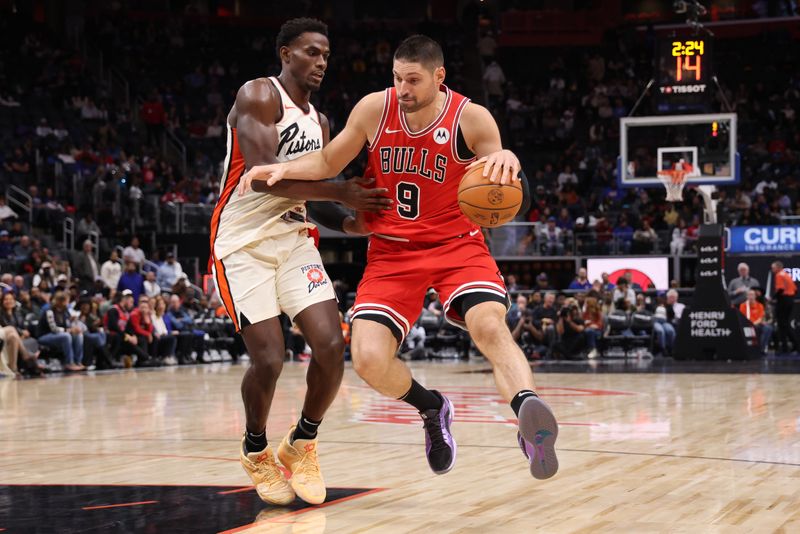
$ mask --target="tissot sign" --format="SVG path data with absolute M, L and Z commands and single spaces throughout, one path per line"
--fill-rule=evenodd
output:
M 727 252 L 732 253 L 767 253 L 800 252 L 800 226 L 744 226 L 738 227 L 734 226 L 727 230 Z

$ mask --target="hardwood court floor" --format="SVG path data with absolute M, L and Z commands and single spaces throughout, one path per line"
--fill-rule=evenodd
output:
M 0 531 L 23 532 L 38 524 L 42 531 L 79 531 L 154 532 L 211 532 L 221 530 L 288 533 L 415 532 L 718 532 L 723 533 L 800 532 L 800 385 L 796 374 L 538 373 L 538 389 L 560 418 L 560 472 L 548 482 L 532 479 L 518 446 L 510 408 L 497 396 L 485 363 L 413 363 L 414 375 L 423 383 L 448 393 L 455 404 L 458 460 L 453 471 L 441 477 L 430 474 L 424 456 L 424 440 L 418 415 L 401 403 L 381 398 L 361 382 L 348 365 L 340 394 L 322 426 L 320 456 L 333 502 L 316 508 L 273 509 L 259 502 L 238 463 L 238 446 L 244 422 L 239 391 L 243 365 L 217 365 L 0 382 Z M 304 364 L 286 364 L 267 431 L 273 447 L 298 416 L 304 389 Z

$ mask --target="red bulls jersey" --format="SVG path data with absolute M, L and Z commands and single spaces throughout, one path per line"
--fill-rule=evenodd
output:
M 446 95 L 445 103 L 438 117 L 426 128 L 417 132 L 411 131 L 398 104 L 394 87 L 386 90 L 383 112 L 376 135 L 368 149 L 368 164 L 364 176 L 374 178 L 376 182 L 369 187 L 386 188 L 395 201 L 394 209 L 365 215 L 366 224 L 370 231 L 378 235 L 412 241 L 437 242 L 476 231 L 478 227 L 462 214 L 457 201 L 458 186 L 467 166 L 474 158 L 467 160 L 459 158 L 456 147 L 460 117 L 469 99 L 442 86 L 442 90 Z

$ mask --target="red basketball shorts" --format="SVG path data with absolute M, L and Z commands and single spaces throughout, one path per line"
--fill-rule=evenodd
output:
M 435 289 L 442 301 L 445 317 L 450 323 L 465 329 L 464 316 L 468 308 L 482 301 L 498 301 L 508 307 L 508 297 L 502 277 L 496 264 L 489 252 L 479 231 L 440 243 L 401 242 L 374 236 L 370 238 L 366 270 L 358 287 L 352 318 L 373 320 L 389 327 L 400 342 L 407 335 L 421 313 L 426 293 L 429 288 Z

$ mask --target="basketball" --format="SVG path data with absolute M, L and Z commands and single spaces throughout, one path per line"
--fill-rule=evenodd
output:
M 516 215 L 521 205 L 523 198 L 521 183 L 517 180 L 505 185 L 490 182 L 488 177 L 483 176 L 484 165 L 481 164 L 469 170 L 463 177 L 458 188 L 458 201 L 461 211 L 472 221 L 482 227 L 498 227 L 512 220 Z

